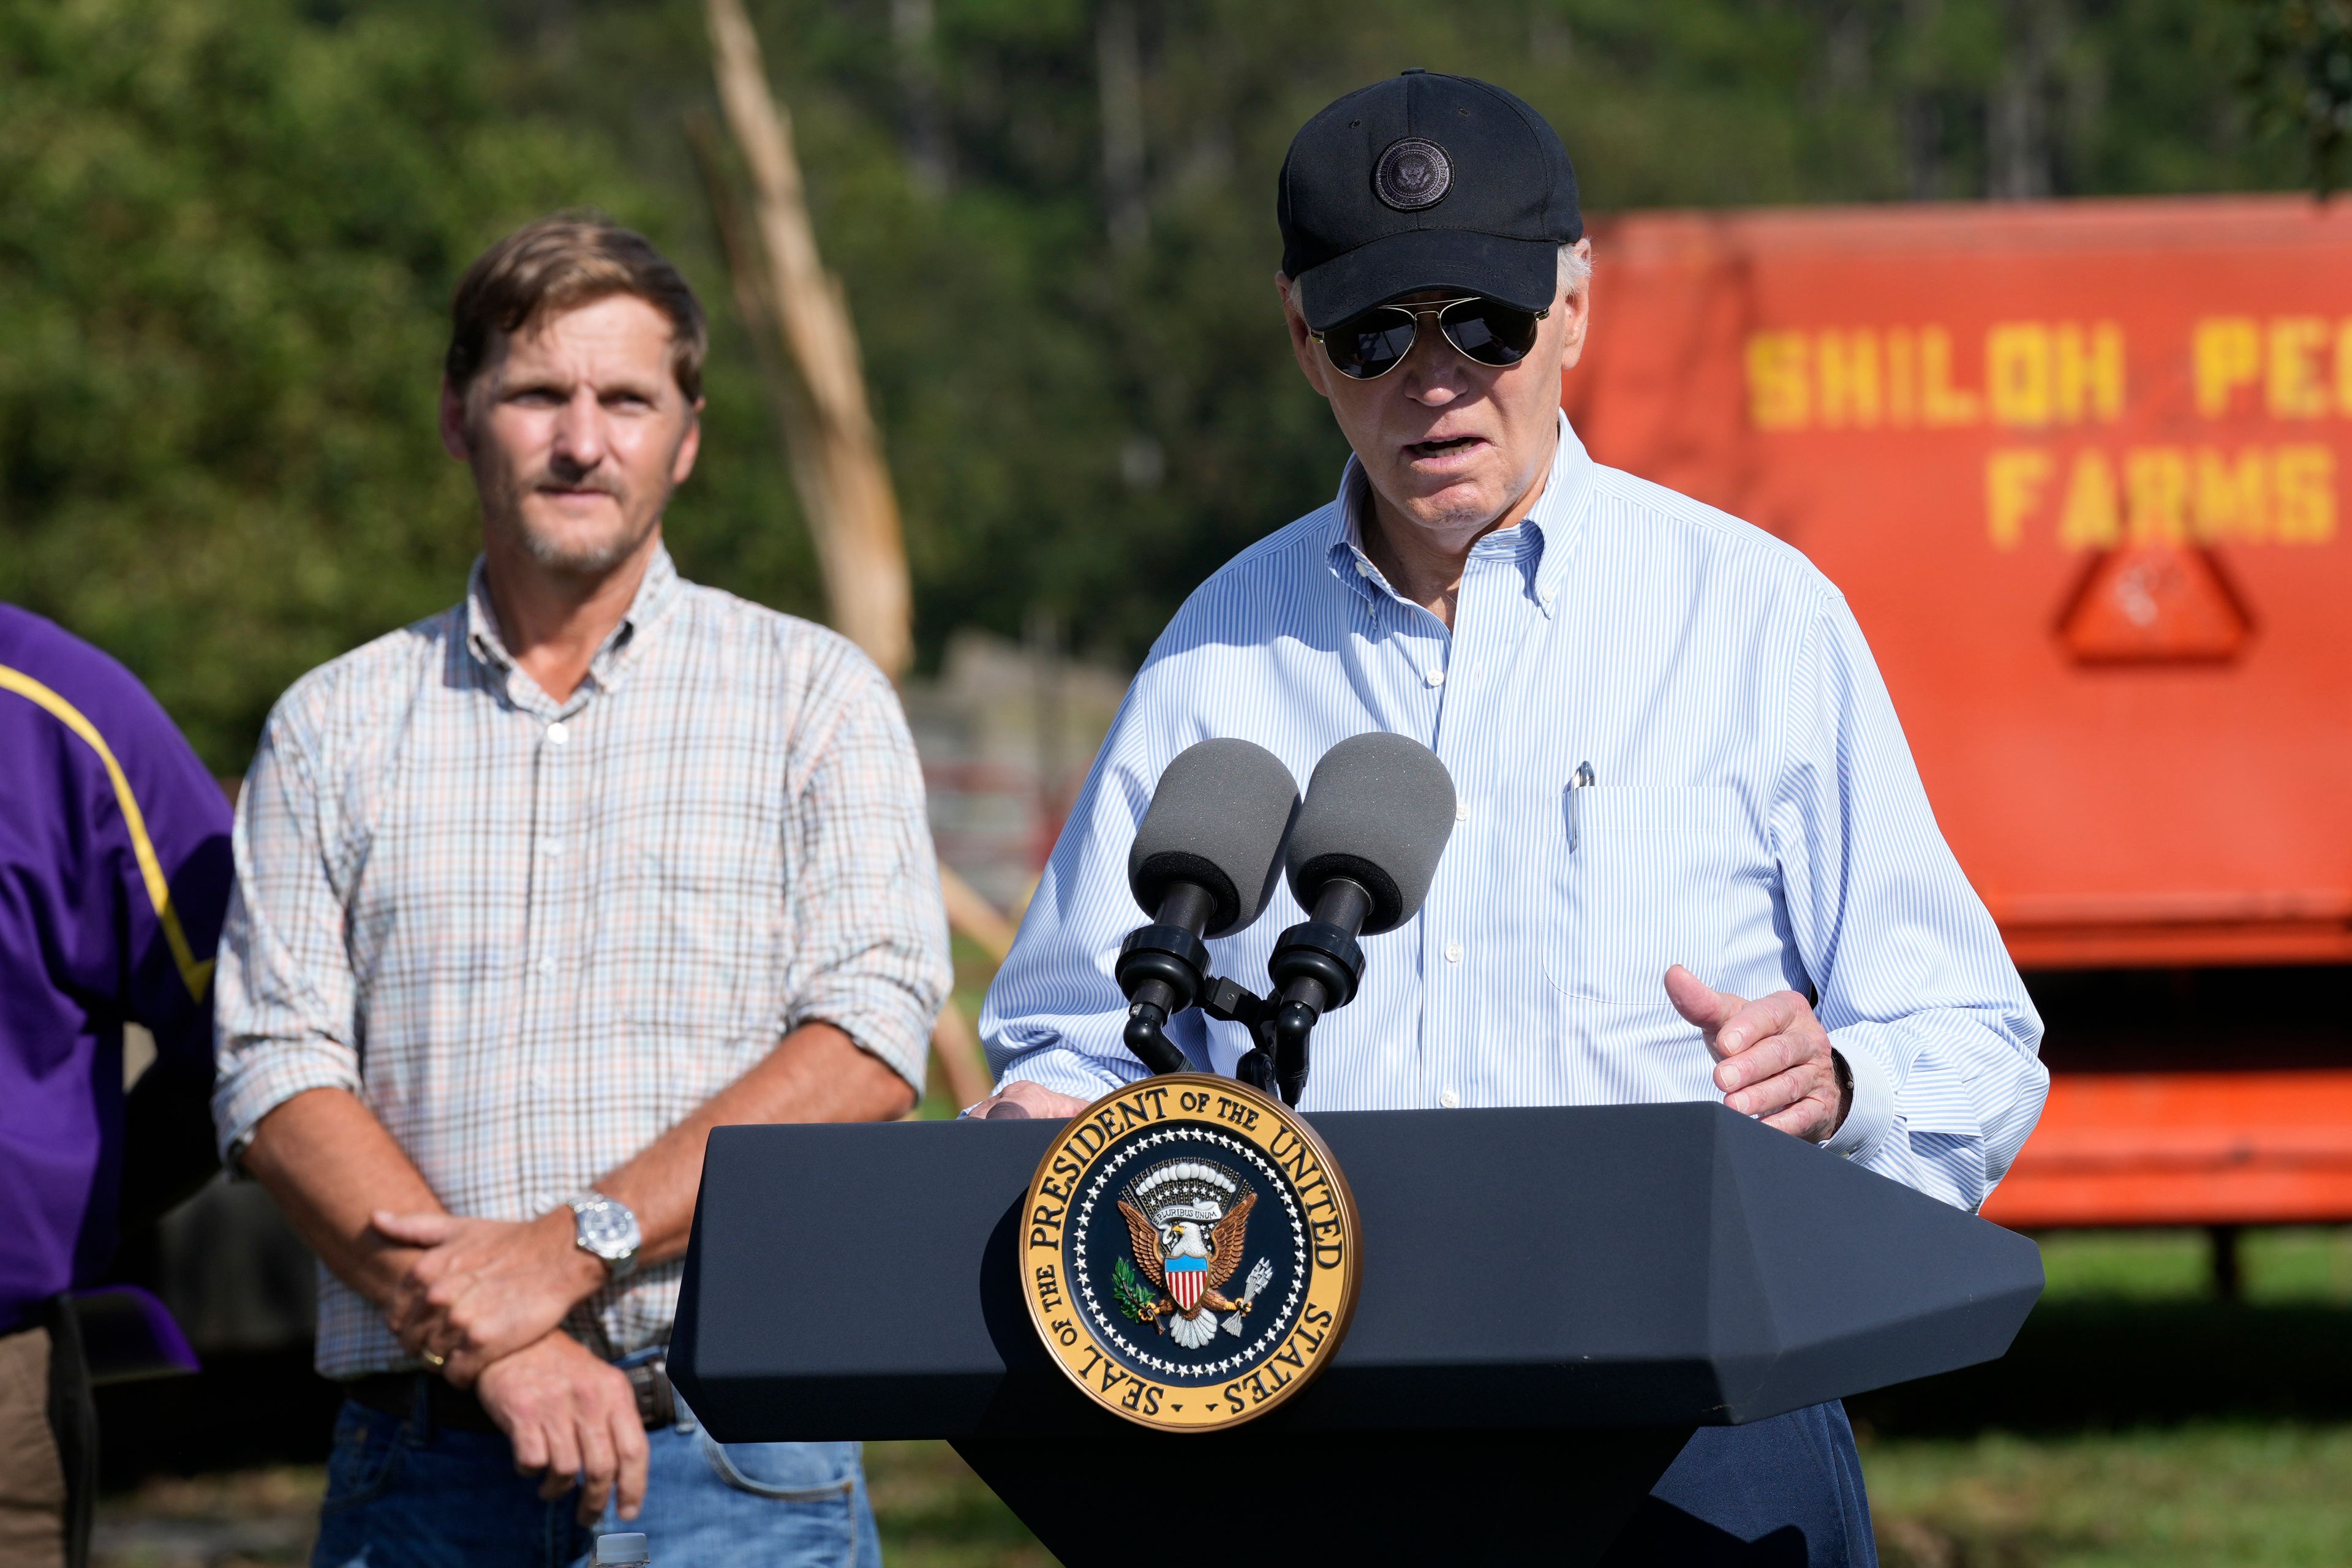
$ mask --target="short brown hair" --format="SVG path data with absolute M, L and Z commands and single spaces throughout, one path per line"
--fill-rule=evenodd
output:
M 672 323 L 672 374 L 689 405 L 698 399 L 709 336 L 701 307 L 681 275 L 643 236 L 593 213 L 565 213 L 537 220 L 507 236 L 473 261 L 457 286 L 452 303 L 452 334 L 443 366 L 449 386 L 462 395 L 488 358 L 497 337 L 510 336 L 548 315 L 615 294 L 637 295 L 662 311 Z

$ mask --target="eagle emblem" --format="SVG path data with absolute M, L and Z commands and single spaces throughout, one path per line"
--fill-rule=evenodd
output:
M 1129 1228 L 1135 1264 L 1150 1288 L 1148 1291 L 1122 1268 L 1114 1270 L 1114 1284 L 1124 1311 L 1137 1321 L 1148 1321 L 1189 1350 L 1210 1344 L 1220 1324 L 1219 1312 L 1233 1315 L 1221 1321 L 1230 1334 L 1242 1332 L 1241 1319 L 1271 1276 L 1271 1266 L 1262 1258 L 1238 1300 L 1221 1291 L 1244 1260 L 1248 1218 L 1258 1194 L 1222 1164 L 1198 1160 L 1176 1160 L 1143 1172 L 1128 1185 L 1118 1205 Z

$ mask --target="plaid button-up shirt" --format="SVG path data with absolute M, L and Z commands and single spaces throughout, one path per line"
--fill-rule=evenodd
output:
M 478 563 L 464 605 L 365 646 L 303 678 L 277 704 L 248 776 L 234 835 L 237 885 L 219 952 L 215 1117 L 225 1152 L 238 1151 L 270 1109 L 314 1087 L 351 1089 L 380 1119 L 453 1214 L 519 1221 L 545 1213 L 643 1149 L 807 1020 L 829 1021 L 920 1089 L 930 1024 L 950 982 L 947 938 L 917 755 L 889 684 L 851 645 L 827 630 L 681 581 L 663 552 L 577 691 L 558 704 L 517 667 L 501 642 Z M 622 1354 L 667 1338 L 681 1273 L 673 1261 L 592 1297 L 568 1324 L 594 1349 Z M 317 1360 L 321 1373 L 342 1378 L 412 1364 L 366 1301 L 322 1269 Z

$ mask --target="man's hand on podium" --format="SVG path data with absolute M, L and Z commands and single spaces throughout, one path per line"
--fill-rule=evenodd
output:
M 1002 1085 L 993 1094 L 966 1109 L 961 1116 L 973 1119 L 1034 1119 L 1061 1121 L 1070 1119 L 1085 1109 L 1088 1101 L 1024 1080 L 1013 1080 Z
M 1831 1040 L 1804 995 L 1785 990 L 1752 1001 L 1709 987 L 1679 963 L 1664 973 L 1664 991 L 1680 1016 L 1703 1030 L 1706 1045 L 1718 1060 L 1713 1077 L 1728 1108 L 1813 1142 L 1832 1138 L 1844 1120 L 1851 1100 L 1850 1083 L 1840 1071 Z

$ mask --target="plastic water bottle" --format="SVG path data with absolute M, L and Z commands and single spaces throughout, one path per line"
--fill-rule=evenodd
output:
M 591 1560 L 592 1568 L 648 1568 L 650 1562 L 647 1536 L 640 1532 L 602 1534 L 598 1537 Z

